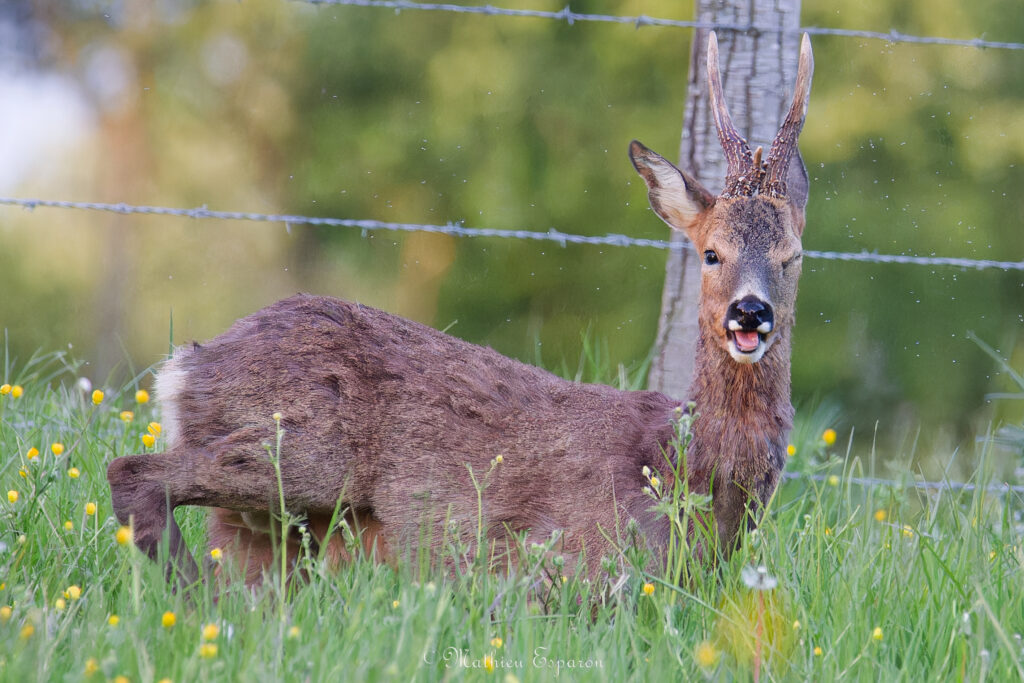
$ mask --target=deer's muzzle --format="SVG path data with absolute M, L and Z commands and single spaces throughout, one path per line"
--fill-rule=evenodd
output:
M 774 315 L 770 304 L 753 295 L 748 295 L 734 302 L 730 305 L 725 318 L 725 325 L 729 342 L 729 350 L 734 359 L 740 362 L 751 363 L 759 361 L 766 347 L 766 337 L 774 328 Z

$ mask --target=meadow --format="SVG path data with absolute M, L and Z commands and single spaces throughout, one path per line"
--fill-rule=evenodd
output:
M 904 485 L 862 487 L 853 477 L 875 474 L 876 462 L 910 462 L 912 454 L 875 453 L 869 436 L 836 432 L 837 411 L 826 406 L 799 408 L 785 480 L 757 530 L 747 535 L 741 549 L 710 567 L 678 562 L 664 571 L 647 572 L 642 554 L 629 549 L 606 563 L 612 575 L 601 583 L 562 573 L 562 560 L 544 547 L 525 548 L 527 559 L 517 572 L 489 572 L 473 548 L 450 543 L 445 550 L 456 569 L 447 571 L 415 561 L 382 566 L 363 558 L 332 572 L 312 551 L 299 560 L 306 579 L 286 582 L 275 572 L 253 590 L 210 574 L 221 558 L 202 552 L 204 513 L 190 508 L 178 517 L 191 548 L 205 555 L 206 581 L 190 590 L 175 590 L 161 567 L 141 555 L 112 514 L 104 469 L 114 456 L 162 449 L 160 416 L 145 390 L 146 370 L 122 387 L 94 386 L 80 379 L 84 368 L 58 352 L 16 363 L 6 358 L 0 397 L 0 681 L 115 681 L 552 680 L 1024 680 L 1024 563 L 1021 495 L 987 490 L 998 454 L 990 438 L 979 439 L 971 452 L 936 454 L 977 463 L 971 491 L 927 491 Z M 561 374 L 635 386 L 643 372 L 610 371 L 592 359 Z M 660 504 L 673 505 L 671 491 Z

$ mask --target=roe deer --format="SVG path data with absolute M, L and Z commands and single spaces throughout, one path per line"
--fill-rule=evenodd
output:
M 394 559 L 405 547 L 440 542 L 449 525 L 472 538 L 480 513 L 488 542 L 505 543 L 513 533 L 541 543 L 560 529 L 562 552 L 572 564 L 585 552 L 585 571 L 595 576 L 617 526 L 634 519 L 656 558 L 667 546 L 669 519 L 653 511 L 643 468 L 663 469 L 673 435 L 672 418 L 683 402 L 658 393 L 574 383 L 413 322 L 367 307 L 330 298 L 300 295 L 279 302 L 236 322 L 227 332 L 205 344 L 177 349 L 155 380 L 168 442 L 166 453 L 117 457 L 108 468 L 115 513 L 122 524 L 133 523 L 135 543 L 153 558 L 166 532 L 171 556 L 186 580 L 197 577 L 197 569 L 172 514 L 181 505 L 213 506 L 209 542 L 247 570 L 246 582 L 257 582 L 272 560 L 271 511 L 279 509 L 277 476 L 264 444 L 274 442 L 279 411 L 285 433 L 280 451 L 281 484 L 288 511 L 305 516 L 314 542 L 324 540 L 340 498 L 348 523 L 361 529 L 364 543 L 381 559 Z M 708 47 L 708 72 L 715 123 L 729 165 L 724 191 L 716 198 L 690 176 L 634 140 L 629 149 L 633 164 L 648 185 L 651 207 L 672 228 L 685 231 L 703 258 L 696 371 L 689 398 L 698 406 L 686 463 L 690 490 L 710 494 L 719 539 L 729 548 L 750 512 L 768 501 L 781 474 L 793 412 L 790 399 L 790 353 L 808 181 L 796 144 L 805 117 L 812 72 L 810 41 L 803 35 L 793 102 L 765 160 L 760 147 L 753 153 L 733 125 L 723 99 L 716 38 L 712 32 Z M 479 507 L 469 467 L 479 476 L 501 454 Z M 333 562 L 348 559 L 338 533 L 325 549 Z

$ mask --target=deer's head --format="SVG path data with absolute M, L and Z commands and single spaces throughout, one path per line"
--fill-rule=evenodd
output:
M 747 142 L 734 127 L 723 96 L 716 35 L 710 34 L 707 59 L 710 100 L 717 131 L 728 165 L 724 190 L 717 198 L 690 175 L 636 141 L 631 142 L 630 155 L 635 167 L 648 185 L 651 208 L 672 228 L 686 233 L 703 261 L 699 325 L 738 363 L 757 363 L 778 337 L 778 330 L 788 329 L 793 323 L 797 286 L 801 268 L 801 236 L 805 223 L 804 210 L 808 193 L 808 177 L 796 145 L 805 118 L 813 65 L 809 36 L 803 35 L 796 86 L 790 109 L 764 160 L 760 146 L 752 154 Z

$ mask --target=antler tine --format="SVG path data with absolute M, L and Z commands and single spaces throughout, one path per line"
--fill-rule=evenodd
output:
M 766 161 L 768 169 L 764 189 L 767 193 L 780 197 L 786 196 L 787 190 L 785 181 L 790 160 L 805 120 L 813 71 L 813 58 L 809 36 L 806 32 L 802 36 L 796 84 L 792 104 L 782 125 L 773 142 Z
M 738 132 L 732 122 L 724 97 L 719 64 L 718 42 L 716 34 L 712 31 L 709 36 L 707 59 L 708 78 L 712 111 L 719 139 L 724 151 L 728 166 L 723 196 L 729 196 L 735 193 L 742 177 L 747 171 L 752 169 L 752 158 L 748 143 Z

